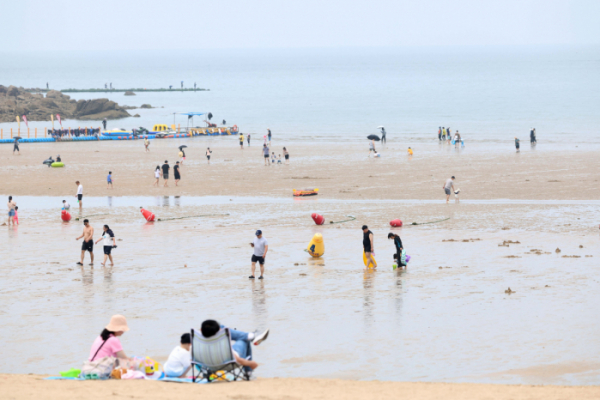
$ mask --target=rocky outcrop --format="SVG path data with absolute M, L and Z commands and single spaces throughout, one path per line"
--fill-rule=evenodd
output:
M 116 103 L 107 99 L 81 100 L 77 101 L 58 91 L 52 90 L 47 92 L 45 97 L 41 94 L 33 94 L 14 86 L 7 87 L 0 85 L 0 122 L 14 122 L 17 116 L 26 115 L 29 121 L 50 121 L 50 115 L 60 114 L 61 119 L 96 120 L 125 118 L 131 116 L 127 111 Z
M 140 107 L 140 108 L 145 109 L 149 109 L 154 108 L 149 104 L 142 104 Z
M 127 91 L 123 94 L 126 96 L 135 96 L 136 94 L 134 92 L 130 91 Z

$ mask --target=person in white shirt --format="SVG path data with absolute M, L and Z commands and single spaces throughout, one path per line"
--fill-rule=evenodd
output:
M 111 263 L 110 265 L 114 267 L 113 257 L 112 259 L 111 250 L 116 247 L 116 240 L 113 232 L 108 225 L 104 225 L 103 229 L 103 233 L 100 239 L 95 242 L 96 245 L 99 241 L 103 240 L 104 254 L 104 262 L 100 265 L 105 266 L 108 257 Z
M 161 176 L 160 166 L 157 166 L 155 170 L 155 179 L 156 179 L 154 184 L 152 185 L 158 187 L 159 181 L 160 176 Z
M 75 182 L 78 187 L 77 192 L 77 197 L 79 204 L 80 212 L 82 208 L 82 207 L 83 187 L 78 180 L 77 182 Z
M 256 236 L 254 240 L 250 245 L 254 248 L 254 251 L 251 260 L 252 264 L 251 269 L 251 276 L 248 277 L 253 280 L 255 277 L 256 262 L 259 262 L 261 274 L 258 279 L 263 279 L 265 258 L 268 250 L 268 244 L 267 239 L 263 238 L 261 230 L 257 230 L 255 234 Z
M 181 336 L 180 346 L 173 349 L 169 356 L 167 361 L 164 366 L 165 375 L 168 377 L 175 377 L 184 378 L 188 373 L 191 367 L 191 355 L 190 351 L 191 347 L 191 338 L 190 333 L 186 333 Z
M 67 212 L 70 208 L 70 204 L 65 200 L 63 200 L 63 206 L 62 210 L 67 210 Z

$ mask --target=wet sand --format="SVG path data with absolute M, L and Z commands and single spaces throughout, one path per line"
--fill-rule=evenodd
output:
M 12 156 L 12 146 L 1 146 L 0 164 L 2 171 L 1 193 L 20 195 L 74 196 L 76 192 L 75 180 L 82 181 L 85 196 L 103 196 L 108 193 L 114 196 L 185 195 L 223 195 L 289 197 L 293 188 L 319 187 L 322 196 L 331 199 L 411 199 L 434 200 L 444 198 L 442 187 L 446 179 L 453 175 L 464 199 L 523 199 L 550 200 L 600 199 L 597 171 L 600 167 L 596 148 L 586 150 L 584 146 L 523 148 L 517 155 L 511 147 L 491 147 L 474 144 L 463 149 L 436 142 L 413 145 L 415 156 L 406 156 L 407 145 L 398 139 L 377 147 L 383 157 L 368 159 L 368 143 L 286 142 L 273 141 L 273 151 L 282 155 L 282 146 L 288 146 L 292 164 L 264 167 L 260 142 L 256 141 L 249 147 L 239 148 L 235 137 L 214 138 L 153 140 L 150 153 L 144 153 L 143 141 L 30 144 L 21 145 L 22 156 Z M 187 145 L 185 163 L 182 169 L 181 187 L 175 188 L 171 171 L 170 188 L 152 188 L 155 167 L 168 160 L 171 166 L 176 164 L 179 145 Z M 42 160 L 61 154 L 65 168 L 58 169 L 42 166 Z M 113 171 L 114 190 L 108 192 L 106 188 L 107 171 Z M 213 150 L 211 165 L 207 164 L 205 153 L 207 145 Z
M 67 392 L 70 398 L 102 399 L 109 398 L 117 399 L 137 397 L 148 399 L 179 399 L 194 396 L 200 396 L 204 399 L 306 399 L 325 398 L 335 400 L 358 399 L 409 399 L 436 400 L 442 398 L 450 400 L 475 399 L 499 400 L 504 399 L 524 400 L 535 399 L 557 400 L 564 399 L 597 399 L 600 395 L 600 388 L 594 387 L 537 386 L 474 384 L 375 382 L 361 382 L 342 380 L 304 379 L 260 379 L 249 383 L 201 385 L 153 382 L 123 381 L 91 382 L 43 381 L 41 376 L 26 376 L 0 375 L 0 391 L 10 394 L 8 398 L 18 399 L 41 398 L 52 400 L 64 399 Z
M 367 390 L 375 399 L 407 392 L 424 399 L 473 394 L 470 398 L 584 397 L 598 388 L 456 385 L 383 383 L 379 394 L 366 382 L 341 383 L 334 379 L 430 382 L 559 385 L 600 385 L 600 374 L 597 306 L 600 301 L 598 259 L 598 224 L 600 220 L 596 156 L 591 152 L 525 151 L 517 156 L 510 151 L 489 156 L 432 144 L 409 160 L 398 145 L 389 143 L 381 160 L 368 159 L 362 145 L 350 143 L 332 153 L 332 145 L 320 143 L 316 148 L 303 143 L 289 144 L 293 165 L 263 167 L 259 145 L 241 150 L 231 138 L 209 144 L 215 151 L 211 166 L 189 149 L 181 188 L 152 188 L 152 168 L 176 151 L 177 141 L 153 142 L 150 163 L 140 142 L 91 143 L 94 153 L 82 153 L 82 144 L 66 143 L 44 147 L 22 146 L 23 156 L 1 156 L 0 193 L 15 195 L 22 225 L 6 230 L 0 248 L 6 262 L 0 263 L 2 335 L 7 343 L 0 350 L 5 373 L 53 374 L 82 364 L 91 343 L 114 312 L 127 315 L 131 329 L 121 340 L 128 355 L 151 356 L 164 362 L 181 334 L 213 317 L 235 328 L 250 330 L 270 327 L 273 333 L 256 351 L 258 382 L 218 390 L 213 396 L 269 396 L 279 391 L 289 397 L 312 398 L 333 388 L 345 399 Z M 84 216 L 89 216 L 98 237 L 102 224 L 109 224 L 119 239 L 114 268 L 78 267 L 81 221 L 59 222 L 61 198 L 67 198 L 75 209 L 75 179 L 84 182 Z M 249 281 L 250 242 L 256 229 L 262 229 L 271 246 L 265 281 Z M 360 226 L 366 223 L 374 231 L 378 271 L 363 273 Z M 399 233 L 412 259 L 407 270 L 392 270 L 393 245 L 386 235 L 391 230 Z M 448 175 L 457 175 L 462 200 L 445 204 L 441 186 Z M 311 259 L 304 250 L 315 232 L 324 234 L 326 253 L 321 259 Z M 52 169 L 40 163 L 59 147 L 64 161 L 77 160 L 78 168 Z M 315 185 L 322 190 L 317 198 L 292 199 L 291 189 Z M 142 219 L 138 206 L 145 206 L 163 219 L 182 218 L 148 224 Z M 310 218 L 312 211 L 325 215 L 326 221 L 354 220 L 316 227 Z M 105 174 L 112 169 L 116 188 L 106 191 Z M 389 229 L 389 220 L 401 217 L 404 228 Z M 138 386 L 114 386 L 122 396 Z M 75 382 L 38 383 L 58 388 Z M 190 389 L 167 385 L 170 394 Z M 328 378 L 317 383 L 292 378 Z M 25 167 L 34 153 L 40 161 Z M 101 257 L 101 247 L 96 245 L 96 257 Z M 181 142 L 196 147 L 196 140 Z M 446 220 L 424 225 L 409 224 Z

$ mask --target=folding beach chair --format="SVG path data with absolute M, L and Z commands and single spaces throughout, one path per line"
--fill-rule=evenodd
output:
M 220 330 L 217 334 L 209 338 L 205 338 L 200 332 L 193 329 L 191 331 L 192 347 L 191 356 L 192 360 L 193 380 L 194 382 L 201 377 L 205 378 L 210 382 L 209 378 L 211 374 L 216 374 L 217 371 L 225 371 L 233 375 L 233 380 L 250 380 L 250 373 L 244 370 L 243 366 L 239 365 L 235 360 L 233 353 L 231 342 L 231 337 L 228 327 Z

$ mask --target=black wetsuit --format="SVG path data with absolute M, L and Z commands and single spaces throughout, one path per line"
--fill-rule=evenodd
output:
M 372 251 L 370 236 L 372 233 L 369 229 L 368 232 L 364 233 L 363 238 L 363 244 L 364 252 L 367 253 L 371 253 Z

